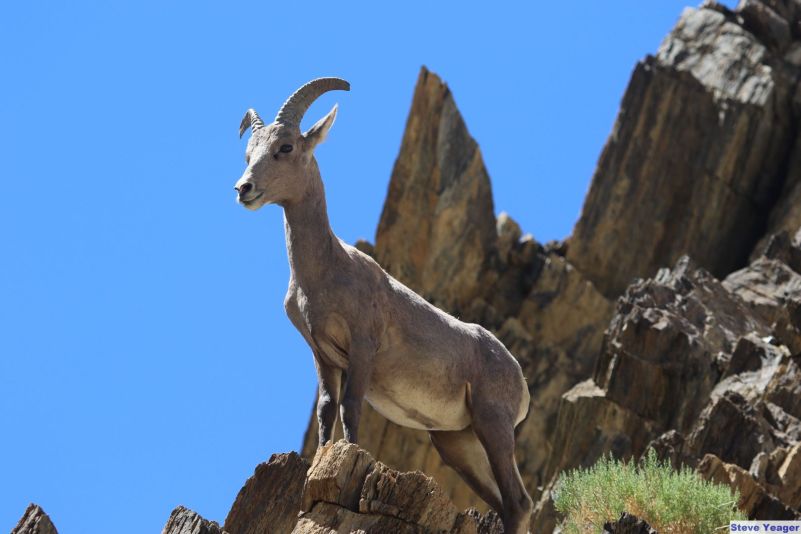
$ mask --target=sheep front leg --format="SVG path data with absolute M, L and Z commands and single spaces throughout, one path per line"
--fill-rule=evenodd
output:
M 314 361 L 318 376 L 318 394 L 317 407 L 318 429 L 318 446 L 324 445 L 332 439 L 332 434 L 336 417 L 338 401 L 340 393 L 341 377 L 341 370 L 337 368 L 322 363 L 315 353 Z
M 358 430 L 362 403 L 368 388 L 372 372 L 372 360 L 374 353 L 367 344 L 352 342 L 345 384 L 344 394 L 340 404 L 340 412 L 343 428 L 344 438 L 351 443 L 358 443 Z

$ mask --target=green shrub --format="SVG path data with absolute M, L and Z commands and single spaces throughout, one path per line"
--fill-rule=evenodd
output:
M 606 456 L 588 469 L 574 470 L 562 475 L 557 483 L 554 495 L 555 508 L 566 517 L 561 527 L 566 534 L 594 534 L 602 531 L 605 521 L 616 520 L 625 511 L 642 518 L 661 534 L 709 534 L 727 532 L 729 521 L 747 517 L 735 507 L 739 496 L 728 487 L 705 481 L 688 467 L 676 472 L 668 463 L 659 461 L 654 451 L 650 450 L 638 467 L 633 462 L 625 463 Z

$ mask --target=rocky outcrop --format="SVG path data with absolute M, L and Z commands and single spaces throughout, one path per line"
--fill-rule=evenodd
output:
M 241 489 L 224 523 L 224 530 L 229 534 L 255 534 L 291 532 L 297 521 L 297 517 L 301 507 L 301 498 L 309 463 L 295 452 L 285 454 L 274 454 L 268 462 L 263 463 L 256 467 L 254 474 Z
M 173 511 L 162 531 L 162 534 L 227 534 L 216 522 L 206 520 L 196 513 L 182 506 L 178 506 Z
M 696 466 L 704 476 L 740 490 L 744 509 L 755 518 L 795 517 L 797 478 L 778 475 L 794 471 L 799 460 L 786 460 L 801 441 L 801 420 L 798 416 L 798 385 L 801 381 L 797 359 L 783 342 L 796 343 L 777 308 L 787 307 L 779 300 L 793 294 L 783 286 L 798 275 L 780 260 L 763 257 L 721 282 L 684 256 L 672 270 L 661 269 L 654 279 L 637 281 L 620 297 L 592 378 L 574 387 L 562 397 L 553 450 L 547 471 L 551 486 L 563 470 L 591 464 L 607 451 L 618 457 L 639 457 L 650 446 L 675 465 Z M 556 519 L 546 491 L 538 504 L 536 522 L 547 530 L 554 527 Z M 777 278 L 769 276 L 777 271 L 793 274 Z M 795 253 L 786 249 L 781 257 L 789 257 Z
M 763 233 L 779 193 L 788 178 L 788 168 L 801 151 L 794 151 L 796 120 L 799 42 L 789 45 L 786 28 L 798 20 L 787 21 L 769 7 L 770 2 L 748 1 L 738 13 L 712 2 L 685 11 L 678 24 L 662 44 L 656 56 L 647 58 L 636 66 L 613 131 L 602 154 L 580 217 L 568 245 L 568 259 L 607 296 L 619 296 L 635 277 L 653 276 L 657 269 L 674 263 L 684 253 L 719 278 L 742 266 Z M 797 205 L 784 201 L 771 226 L 778 228 L 796 220 Z M 784 28 L 776 43 L 771 28 Z
M 478 146 L 468 132 L 449 89 L 439 78 L 423 67 L 418 79 L 399 155 L 395 163 L 385 204 L 378 228 L 376 242 L 376 258 L 388 272 L 427 295 L 436 295 L 441 304 L 452 309 L 468 304 L 480 289 L 479 283 L 495 241 L 494 209 L 489 178 Z
M 340 441 L 320 448 L 317 452 L 308 474 L 303 492 L 302 512 L 292 533 L 296 534 L 365 532 L 370 533 L 393 532 L 415 534 L 421 533 L 488 534 L 501 532 L 500 522 L 494 514 L 483 517 L 475 511 L 460 512 L 434 480 L 420 472 L 398 472 L 375 460 L 369 453 L 355 445 Z
M 51 521 L 49 517 L 40 506 L 32 503 L 28 507 L 19 521 L 16 526 L 12 529 L 11 534 L 57 534 L 57 530 Z
M 747 471 L 736 465 L 726 463 L 713 454 L 706 454 L 698 465 L 698 472 L 703 478 L 721 484 L 728 485 L 737 490 L 739 496 L 738 507 L 751 517 L 764 519 L 783 520 L 789 520 L 798 518 L 798 513 L 789 508 L 778 499 L 768 493 L 764 487 Z

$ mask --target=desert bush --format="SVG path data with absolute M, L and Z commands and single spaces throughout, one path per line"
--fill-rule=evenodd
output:
M 562 528 L 566 534 L 594 534 L 602 531 L 603 524 L 607 521 L 615 520 L 625 511 L 642 518 L 661 534 L 709 534 L 727 532 L 729 521 L 747 517 L 735 507 L 739 497 L 729 487 L 705 481 L 690 468 L 674 469 L 666 462 L 659 461 L 654 451 L 650 449 L 640 463 L 618 461 L 607 455 L 590 468 L 570 471 L 562 475 L 557 483 L 554 495 L 555 509 L 565 516 Z

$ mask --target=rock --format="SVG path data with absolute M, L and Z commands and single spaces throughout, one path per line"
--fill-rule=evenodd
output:
M 766 3 L 761 0 L 742 0 L 738 6 L 738 11 L 744 20 L 744 27 L 750 31 L 764 43 L 769 46 L 782 50 L 790 44 L 791 38 L 789 21 L 783 18 Z
M 801 443 L 796 443 L 786 456 L 777 473 L 779 480 L 778 486 L 781 488 L 778 491 L 781 501 L 791 508 L 797 510 L 801 505 Z
M 11 534 L 57 534 L 57 530 L 51 521 L 49 517 L 40 506 L 32 503 L 27 508 L 16 526 L 12 529 Z
M 182 506 L 178 506 L 172 512 L 168 521 L 162 530 L 162 534 L 226 534 L 224 530 L 215 522 L 206 520 L 196 513 Z
M 686 447 L 684 436 L 675 430 L 670 430 L 653 440 L 647 445 L 646 450 L 653 449 L 660 461 L 668 461 L 674 469 L 679 469 L 685 465 L 694 465 L 695 459 L 684 452 Z
M 391 532 L 401 534 L 419 534 L 423 531 L 415 525 L 410 524 L 391 516 L 359 514 L 330 503 L 321 502 L 314 505 L 312 509 L 301 516 L 291 534 L 332 534 L 337 533 L 346 534 L 354 532 L 375 533 Z
M 661 269 L 653 279 L 635 281 L 619 300 L 603 342 L 592 378 L 577 385 L 563 395 L 544 480 L 550 488 L 562 470 L 590 466 L 607 451 L 620 458 L 639 457 L 649 444 L 655 444 L 662 457 L 669 458 L 675 465 L 694 464 L 706 448 L 723 447 L 742 420 L 733 417 L 741 413 L 721 401 L 714 409 L 706 407 L 730 363 L 732 353 L 746 335 L 767 336 L 770 330 L 749 307 L 707 272 L 683 256 L 673 269 Z M 746 420 L 762 433 L 745 438 L 738 458 L 748 466 L 761 448 L 747 439 L 763 439 L 766 445 L 784 444 L 780 430 L 771 428 L 760 411 L 760 416 Z M 534 524 L 554 524 L 547 490 L 538 503 Z M 705 408 L 711 414 L 702 420 L 708 424 L 691 434 Z M 738 405 L 750 415 L 752 408 Z M 686 444 L 683 435 L 687 435 L 693 446 Z M 738 358 L 737 365 L 748 366 Z M 770 382 L 771 374 L 762 380 Z M 775 361 L 773 371 L 780 367 Z
M 763 256 L 748 266 L 729 275 L 723 283 L 726 287 L 745 301 L 761 316 L 763 320 L 772 326 L 772 333 L 783 343 L 787 345 L 795 352 L 801 350 L 801 275 L 792 269 L 782 261 Z
M 634 278 L 650 276 L 659 268 L 673 263 L 681 254 L 689 255 L 718 278 L 744 265 L 764 226 L 783 183 L 793 141 L 792 100 L 797 72 L 790 69 L 734 18 L 713 8 L 686 9 L 676 27 L 663 42 L 656 57 L 648 57 L 636 66 L 612 133 L 601 156 L 579 220 L 569 241 L 567 258 L 608 297 L 619 296 Z
M 405 533 L 493 534 L 500 533 L 497 514 L 483 515 L 475 509 L 460 513 L 433 479 L 420 472 L 400 472 L 372 459 L 371 455 L 355 445 L 339 441 L 320 448 L 310 469 L 303 495 L 303 510 L 292 532 L 297 534 L 362 532 L 369 533 L 397 532 Z
M 495 243 L 496 233 L 493 203 L 489 179 L 479 148 L 468 132 L 450 90 L 437 76 L 422 67 L 418 80 L 399 155 L 394 166 L 387 196 L 376 236 L 376 258 L 389 273 L 425 296 L 436 295 L 438 302 L 448 308 L 459 308 L 472 300 L 479 288 L 478 284 Z
M 714 401 L 700 417 L 695 429 L 688 437 L 688 448 L 698 458 L 707 453 L 712 453 L 723 461 L 737 465 L 746 470 L 750 468 L 755 457 L 762 451 L 770 451 L 777 447 L 777 441 L 766 418 L 740 395 L 730 390 Z
M 230 534 L 243 534 L 282 533 L 291 532 L 296 522 L 301 506 L 301 499 L 309 465 L 307 461 L 294 452 L 286 454 L 273 454 L 269 461 L 257 466 L 254 473 L 240 490 L 223 526 L 224 530 Z
M 371 257 L 375 257 L 375 247 L 368 241 L 361 239 L 359 239 L 354 245 L 357 249 Z
M 767 336 L 768 328 L 705 270 L 697 268 L 690 259 L 683 256 L 672 270 L 662 269 L 654 279 L 634 283 L 619 301 L 617 311 L 610 324 L 604 346 L 594 373 L 596 383 L 605 390 L 606 397 L 633 411 L 641 417 L 658 422 L 657 428 L 687 431 L 708 401 L 710 393 L 721 376 L 721 367 L 741 337 L 752 332 Z M 638 387 L 630 387 L 636 380 Z
M 448 531 L 454 528 L 459 511 L 447 497 L 431 477 L 426 477 L 419 472 L 403 473 L 393 470 L 382 464 L 377 464 L 367 476 L 362 491 L 359 506 L 360 513 L 374 513 L 396 517 L 404 521 L 423 525 L 435 531 Z
M 645 521 L 624 511 L 616 522 L 608 522 L 603 525 L 603 532 L 610 534 L 657 534 L 655 530 Z
M 784 411 L 797 419 L 801 419 L 801 376 L 800 355 L 790 357 L 786 357 L 782 359 L 768 384 L 765 389 L 764 399 L 780 407 Z
M 303 492 L 302 511 L 309 511 L 315 502 L 326 502 L 339 505 L 353 511 L 358 511 L 361 491 L 365 478 L 375 462 L 371 455 L 356 445 L 341 440 L 336 442 L 330 442 L 318 449 L 307 475 L 306 483 Z
M 704 478 L 719 484 L 728 485 L 731 489 L 739 492 L 739 499 L 737 506 L 747 514 L 750 519 L 759 519 L 786 520 L 797 519 L 799 515 L 768 493 L 762 485 L 755 481 L 747 471 L 736 465 L 726 463 L 713 454 L 706 454 L 698 465 L 698 473 Z

